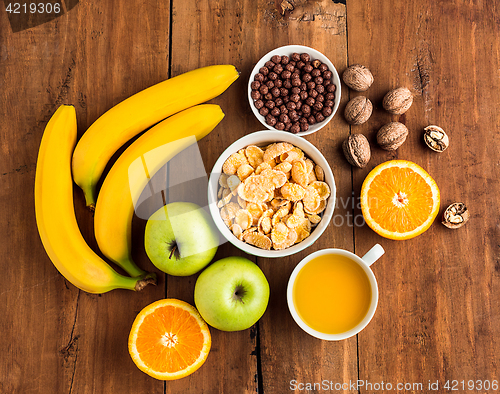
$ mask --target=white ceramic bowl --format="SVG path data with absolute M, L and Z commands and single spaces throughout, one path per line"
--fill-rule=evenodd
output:
M 264 130 L 252 133 L 245 136 L 236 141 L 227 148 L 218 159 L 215 164 L 210 175 L 208 190 L 208 195 L 209 209 L 212 217 L 218 229 L 226 239 L 238 248 L 251 255 L 269 258 L 274 258 L 287 256 L 298 252 L 312 245 L 321 235 L 327 227 L 333 215 L 336 198 L 336 189 L 334 177 L 331 169 L 327 161 L 318 149 L 308 141 L 291 133 L 279 131 Z M 297 244 L 289 248 L 281 250 L 264 250 L 251 245 L 237 239 L 223 221 L 220 215 L 220 211 L 217 205 L 217 195 L 219 184 L 219 179 L 223 165 L 230 155 L 250 145 L 265 146 L 274 142 L 287 142 L 292 144 L 303 150 L 306 155 L 317 164 L 323 168 L 325 175 L 325 182 L 329 185 L 331 192 L 327 205 L 322 214 L 322 219 L 318 225 L 314 228 L 309 237 Z
M 341 95 L 341 84 L 339 76 L 336 69 L 331 61 L 324 55 L 320 52 L 310 47 L 297 45 L 287 45 L 273 50 L 262 57 L 257 63 L 251 72 L 248 84 L 248 98 L 251 109 L 258 120 L 268 129 L 279 131 L 265 122 L 265 117 L 261 115 L 255 106 L 254 101 L 251 96 L 251 84 L 254 80 L 255 75 L 258 73 L 260 68 L 275 55 L 285 55 L 289 56 L 295 53 L 308 53 L 312 59 L 317 59 L 326 64 L 332 73 L 332 80 L 336 87 L 334 105 L 332 109 L 332 114 L 323 121 L 309 126 L 308 131 L 296 133 L 296 135 L 302 136 L 314 133 L 324 127 L 333 117 L 337 111 L 340 103 Z

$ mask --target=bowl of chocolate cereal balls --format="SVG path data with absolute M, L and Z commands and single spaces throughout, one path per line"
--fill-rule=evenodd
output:
M 259 121 L 268 129 L 289 132 L 301 136 L 311 134 L 323 128 L 334 116 L 339 106 L 341 95 L 341 87 L 339 75 L 331 61 L 320 52 L 310 47 L 297 45 L 289 45 L 275 49 L 263 56 L 255 66 L 250 75 L 248 87 L 248 99 L 253 112 Z

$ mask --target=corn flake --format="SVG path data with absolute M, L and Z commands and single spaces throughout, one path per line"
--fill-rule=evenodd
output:
M 271 204 L 272 208 L 277 209 L 283 206 L 288 204 L 289 202 L 289 200 L 280 198 L 274 198 L 271 202 Z
M 263 171 L 272 169 L 271 165 L 267 162 L 265 162 L 261 164 L 255 169 L 255 175 L 258 175 L 262 173 Z
M 321 217 L 319 215 L 315 214 L 308 214 L 306 215 L 308 219 L 312 225 L 316 225 L 321 221 Z
M 302 160 L 297 160 L 292 163 L 291 177 L 294 182 L 300 185 L 305 188 L 308 184 L 309 178 L 309 176 L 307 171 L 305 162 Z
M 274 170 L 264 170 L 260 175 L 265 179 L 262 182 L 263 189 L 267 191 L 274 191 L 274 189 L 279 188 L 285 184 L 287 180 L 286 176 L 283 172 Z M 273 196 L 274 199 L 274 193 Z
M 313 214 L 317 215 L 322 212 L 323 212 L 326 207 L 326 200 L 321 200 L 319 205 L 317 209 L 313 211 L 308 212 L 309 214 Z
M 273 241 L 273 246 L 275 250 L 280 250 L 285 249 L 292 246 L 297 240 L 298 236 L 296 231 L 293 229 L 289 229 L 287 233 L 287 236 L 285 240 L 281 243 L 274 243 Z
M 309 171 L 308 180 L 309 184 L 311 184 L 313 182 L 317 181 L 317 180 L 314 170 L 310 172 Z
M 325 179 L 323 168 L 318 165 L 316 165 L 314 169 L 316 177 L 318 181 L 324 181 Z
M 258 226 L 258 230 L 265 234 L 267 234 L 271 232 L 272 227 L 271 218 L 268 216 L 266 216 L 262 215 L 258 222 L 257 228 Z
M 270 239 L 265 235 L 258 232 L 254 232 L 247 234 L 244 236 L 244 240 L 248 243 L 259 248 L 266 250 L 270 250 L 272 245 L 272 243 Z
M 242 209 L 246 209 L 247 203 L 247 202 L 240 197 L 239 196 L 238 194 L 237 201 L 238 203 Z
M 287 237 L 289 231 L 288 227 L 284 224 L 280 222 L 281 223 L 278 223 L 272 228 L 271 233 L 271 239 L 273 243 L 273 245 L 276 244 L 280 244 L 284 243 Z
M 238 195 L 243 199 L 248 202 L 258 203 L 262 203 L 269 197 L 267 191 L 263 190 L 256 176 L 252 176 L 247 178 L 243 184 L 238 188 Z
M 224 222 L 229 229 L 231 227 L 233 223 L 232 219 L 228 219 L 230 218 L 226 216 L 227 217 L 222 217 L 223 215 L 221 210 L 221 216 Z
M 243 231 L 241 227 L 237 224 L 234 224 L 230 226 L 230 229 L 232 232 L 236 237 L 240 237 L 242 235 L 242 231 Z
M 270 145 L 265 151 L 263 156 L 264 162 L 268 162 L 284 153 L 289 151 L 293 149 L 295 147 L 291 144 L 286 142 L 278 142 L 280 143 L 275 143 Z
M 230 203 L 224 206 L 221 210 L 221 218 L 228 217 L 226 218 L 231 219 L 235 218 L 236 214 L 240 209 L 239 205 L 237 203 L 231 202 Z
M 321 200 L 326 200 L 330 195 L 330 189 L 328 185 L 324 182 L 316 181 L 317 182 L 313 182 L 308 186 L 313 188 L 318 192 L 318 196 L 319 194 Z
M 253 217 L 248 210 L 241 209 L 235 213 L 235 223 L 239 225 L 243 231 L 250 227 L 253 223 Z
M 247 206 L 246 210 L 250 213 L 253 219 L 253 223 L 257 223 L 259 218 L 261 217 L 264 211 L 263 207 L 261 204 L 253 203 L 248 203 Z
M 241 181 L 243 181 L 247 178 L 254 172 L 254 168 L 249 164 L 242 164 L 237 170 L 237 175 Z
M 320 203 L 321 199 L 318 193 L 315 188 L 311 187 L 307 187 L 304 197 L 302 201 L 303 201 L 304 210 L 309 213 L 315 213 L 314 211 L 319 208 Z
M 312 160 L 307 158 L 306 160 L 305 158 L 306 171 L 308 175 L 314 170 L 314 162 L 313 164 Z
M 232 196 L 231 192 L 229 188 L 224 188 L 222 193 L 222 197 L 218 202 L 217 206 L 219 207 L 217 208 L 222 208 L 222 207 L 230 202 L 232 198 Z
M 292 163 L 293 161 L 300 160 L 304 158 L 304 152 L 300 149 L 296 147 L 295 147 L 290 150 L 280 155 L 280 158 L 281 162 L 287 162 Z
M 232 175 L 228 177 L 226 182 L 228 186 L 232 193 L 237 187 L 238 187 L 241 182 L 238 176 L 236 175 Z
M 289 206 L 285 205 L 277 210 L 277 212 L 273 215 L 272 220 L 272 225 L 275 226 L 280 222 L 282 218 L 283 218 L 288 214 L 290 209 Z
M 219 183 L 223 188 L 227 188 L 228 187 L 227 183 L 228 175 L 224 173 L 220 175 L 219 179 Z
M 252 227 L 248 229 L 243 231 L 239 238 L 242 241 L 244 241 L 244 237 L 248 234 L 252 233 L 258 230 L 257 229 L 256 227 Z
M 283 162 L 274 167 L 274 170 L 279 171 L 280 171 L 286 174 L 290 172 L 292 168 L 292 164 L 288 162 Z
M 301 186 L 297 184 L 291 183 L 285 183 L 280 189 L 282 196 L 288 200 L 293 201 L 298 201 L 304 198 L 305 193 L 305 189 Z
M 254 168 L 258 167 L 260 164 L 264 162 L 263 155 L 264 155 L 264 151 L 260 148 L 259 147 L 254 145 L 249 145 L 251 146 L 246 147 L 245 152 L 247 158 L 250 165 Z
M 227 159 L 223 165 L 223 172 L 228 175 L 232 175 L 236 174 L 237 170 L 240 166 L 244 164 L 249 164 L 245 155 L 238 152 L 233 154 Z
M 311 226 L 311 225 L 308 219 L 303 219 L 301 223 L 295 229 L 295 230 L 297 234 L 297 238 L 296 243 L 300 242 L 310 236 Z

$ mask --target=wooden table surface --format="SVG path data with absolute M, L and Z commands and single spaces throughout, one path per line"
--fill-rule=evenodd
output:
M 1 318 L 0 323 L 0 393 L 135 393 L 276 393 L 297 392 L 389 392 L 373 387 L 354 389 L 350 382 L 391 383 L 394 392 L 452 392 L 452 381 L 500 380 L 500 186 L 499 182 L 500 160 L 500 8 L 494 0 L 361 1 L 295 0 L 295 10 L 281 17 L 279 0 L 162 1 L 158 0 L 64 0 L 62 16 L 42 24 L 33 19 L 23 21 L 0 9 L 0 181 L 1 221 L 0 266 L 4 277 L 0 291 Z M 181 278 L 163 276 L 149 261 L 143 249 L 144 220 L 134 218 L 134 257 L 142 268 L 159 272 L 159 284 L 137 293 L 121 290 L 94 296 L 78 290 L 57 272 L 43 249 L 35 224 L 33 189 L 38 148 L 46 122 L 60 104 L 73 104 L 77 109 L 79 136 L 104 112 L 127 97 L 151 85 L 197 67 L 215 64 L 234 64 L 241 72 L 240 78 L 213 103 L 220 104 L 227 117 L 199 146 L 208 172 L 230 142 L 262 128 L 251 112 L 246 95 L 247 80 L 254 63 L 268 51 L 286 44 L 308 45 L 326 54 L 341 74 L 349 64 L 362 63 L 370 68 L 376 81 L 365 94 L 374 104 L 374 113 L 366 124 L 350 127 L 341 116 L 348 99 L 360 94 L 343 87 L 339 112 L 324 129 L 305 138 L 317 146 L 329 161 L 337 184 L 336 219 L 314 245 L 295 255 L 277 260 L 249 257 L 261 267 L 270 282 L 271 294 L 268 310 L 254 328 L 229 334 L 212 328 L 212 349 L 204 366 L 188 378 L 166 383 L 150 378 L 136 368 L 127 352 L 128 333 L 136 314 L 145 306 L 166 296 L 192 302 L 196 276 Z M 343 248 L 362 255 L 378 242 L 387 252 L 373 267 L 380 289 L 378 310 L 368 327 L 355 337 L 339 342 L 320 341 L 306 334 L 294 323 L 287 308 L 285 289 L 291 271 L 301 259 L 316 250 L 329 247 Z M 351 224 L 361 214 L 357 206 L 362 180 L 375 165 L 393 158 L 413 160 L 427 170 L 440 186 L 442 209 L 456 200 L 465 202 L 472 213 L 469 223 L 459 230 L 449 230 L 436 221 L 426 233 L 407 242 L 383 239 L 366 226 Z M 353 169 L 342 156 L 341 143 L 351 133 L 365 133 L 372 146 L 372 159 L 365 169 Z M 393 154 L 376 146 L 376 131 L 385 123 L 398 119 L 410 129 L 406 143 Z M 406 85 L 414 95 L 414 104 L 404 116 L 390 116 L 380 103 L 387 90 Z M 451 145 L 442 155 L 430 151 L 422 141 L 423 127 L 437 123 L 449 133 Z M 82 192 L 75 187 L 75 207 L 81 231 L 94 251 L 93 218 L 85 207 Z M 219 248 L 216 258 L 244 254 L 227 242 Z M 332 382 L 333 390 L 311 390 L 297 384 Z M 498 392 L 480 388 L 477 382 L 472 392 Z M 438 391 L 429 390 L 428 382 L 439 383 Z

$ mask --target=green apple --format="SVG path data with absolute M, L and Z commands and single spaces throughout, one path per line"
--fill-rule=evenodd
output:
M 222 331 L 237 331 L 247 329 L 257 322 L 264 313 L 267 307 L 270 292 L 268 282 L 265 276 L 258 266 L 246 258 L 240 257 L 228 257 L 215 262 L 203 271 L 198 278 L 195 285 L 194 300 L 199 313 L 208 324 Z
M 145 234 L 145 249 L 148 256 L 155 266 L 167 274 L 178 276 L 187 276 L 195 274 L 209 264 L 216 252 L 219 244 L 219 238 L 218 231 L 208 213 L 202 208 L 196 204 L 184 202 L 175 202 L 163 206 L 150 217 L 146 225 Z

